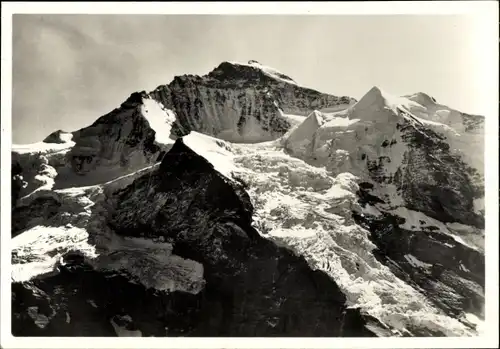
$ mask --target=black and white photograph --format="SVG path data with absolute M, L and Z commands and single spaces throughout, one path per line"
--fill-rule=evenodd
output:
M 498 3 L 491 1 L 438 2 L 394 2 L 394 14 L 388 2 L 331 3 L 323 10 L 312 3 L 279 3 L 245 5 L 218 3 L 194 3 L 175 12 L 173 4 L 151 3 L 87 3 L 88 8 L 51 3 L 2 4 L 2 348 L 49 347 L 101 347 L 96 336 L 112 347 L 149 347 L 148 336 L 165 347 L 184 339 L 199 338 L 195 347 L 276 347 L 447 347 L 475 347 L 498 346 Z M 435 7 L 451 11 L 418 11 L 418 7 Z

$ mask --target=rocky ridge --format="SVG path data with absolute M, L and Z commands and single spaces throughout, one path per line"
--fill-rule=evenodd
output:
M 225 62 L 204 77 L 184 76 L 150 93 L 135 93 L 119 107 L 88 127 L 71 133 L 57 131 L 38 144 L 13 149 L 13 171 L 20 179 L 13 206 L 13 322 L 18 335 L 128 335 L 261 336 L 470 335 L 478 331 L 478 319 L 484 318 L 484 182 L 481 156 L 483 118 L 461 113 L 442 105 L 423 93 L 396 98 L 374 87 L 359 101 L 326 95 L 302 87 L 286 75 L 256 62 L 241 64 Z M 303 319 L 292 316 L 296 313 L 304 314 Z
M 170 84 L 160 86 L 149 93 L 144 91 L 132 93 L 121 106 L 102 116 L 89 126 L 73 132 L 55 131 L 42 142 L 30 145 L 13 145 L 13 165 L 20 169 L 27 186 L 21 189 L 19 196 L 23 196 L 41 187 L 52 188 L 64 188 L 102 183 L 122 175 L 131 173 L 161 160 L 161 156 L 169 149 L 175 139 L 194 131 L 237 142 L 257 142 L 275 139 L 285 133 L 298 120 L 289 118 L 286 113 L 297 113 L 305 115 L 318 108 L 334 107 L 338 109 L 345 108 L 356 101 L 352 98 L 333 96 L 300 86 L 275 74 L 269 74 L 255 61 L 250 64 L 244 64 L 224 62 L 205 76 L 186 75 L 176 76 Z

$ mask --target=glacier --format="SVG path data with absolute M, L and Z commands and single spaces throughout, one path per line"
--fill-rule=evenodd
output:
M 13 325 L 19 335 L 74 335 L 135 336 L 206 335 L 309 336 L 477 336 L 484 318 L 484 203 L 484 141 L 484 118 L 459 112 L 422 93 L 398 97 L 373 86 L 359 101 L 346 97 L 336 97 L 308 89 L 277 70 L 252 61 L 247 64 L 226 61 L 205 76 L 183 76 L 150 92 L 133 93 L 122 105 L 85 128 L 72 132 L 56 131 L 40 143 L 12 146 L 13 167 L 25 183 L 14 192 L 12 239 Z M 78 289 L 79 278 L 93 284 Z M 303 320 L 290 315 L 301 311 Z M 101 320 L 92 323 L 94 311 Z M 38 326 L 40 316 L 47 320 Z

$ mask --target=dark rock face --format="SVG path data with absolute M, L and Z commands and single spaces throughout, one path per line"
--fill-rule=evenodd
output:
M 171 144 L 161 144 L 156 141 L 156 132 L 151 126 L 147 118 L 142 114 L 143 100 L 148 95 L 144 92 L 137 92 L 130 95 L 126 101 L 119 107 L 99 118 L 89 126 L 73 132 L 62 137 L 65 132 L 60 130 L 54 132 L 45 139 L 43 143 L 55 143 L 59 144 L 68 143 L 66 147 L 57 148 L 40 151 L 24 152 L 12 151 L 12 164 L 21 169 L 20 173 L 27 182 L 28 186 L 18 189 L 18 185 L 14 186 L 18 197 L 27 195 L 46 183 L 42 177 L 50 177 L 54 182 L 53 189 L 57 189 L 99 184 L 133 172 L 154 164 L 160 160 L 160 156 L 170 148 Z M 74 145 L 66 141 L 70 138 Z
M 131 275 L 94 269 L 95 264 L 77 256 L 67 256 L 57 272 L 26 282 L 12 284 L 13 334 L 22 336 L 116 336 L 115 323 L 130 331 L 140 331 L 143 336 L 359 336 L 392 335 L 380 322 L 357 309 L 347 309 L 345 295 L 327 274 L 310 268 L 305 259 L 261 236 L 252 226 L 253 208 L 243 179 L 230 180 L 218 173 L 210 163 L 187 147 L 179 137 L 197 131 L 235 142 L 256 142 L 278 138 L 290 129 L 291 123 L 279 112 L 306 115 L 316 109 L 347 106 L 355 101 L 351 98 L 328 95 L 296 85 L 290 77 L 277 73 L 278 79 L 255 67 L 225 62 L 205 76 L 181 76 L 149 93 L 135 92 L 118 108 L 96 120 L 93 124 L 72 133 L 75 146 L 59 147 L 54 151 L 28 152 L 12 154 L 12 237 L 40 224 L 62 227 L 58 214 L 65 200 L 44 196 L 25 201 L 18 198 L 48 183 L 45 191 L 60 188 L 57 178 L 76 173 L 81 181 L 66 181 L 66 187 L 99 184 L 158 162 L 160 166 L 144 175 L 134 173 L 135 182 L 117 192 L 101 194 L 108 199 L 97 212 L 83 212 L 79 228 L 97 218 L 105 228 L 102 236 L 89 236 L 89 242 L 106 241 L 108 229 L 122 237 L 140 237 L 172 243 L 174 255 L 202 263 L 206 287 L 197 294 L 148 289 Z M 405 220 L 385 212 L 380 217 L 352 214 L 355 222 L 369 230 L 376 247 L 375 256 L 397 276 L 421 292 L 446 314 L 456 318 L 467 312 L 484 318 L 484 258 L 481 253 L 430 227 L 414 232 L 400 227 Z M 454 222 L 484 228 L 484 217 L 473 212 L 473 201 L 484 194 L 483 180 L 477 172 L 452 153 L 446 139 L 415 119 L 395 118 L 390 131 L 376 145 L 388 151 L 403 141 L 410 149 L 404 154 L 402 165 L 394 175 L 386 176 L 385 167 L 394 160 L 387 156 L 358 154 L 366 163 L 370 180 L 377 184 L 395 184 L 406 206 L 443 222 Z M 151 98 L 172 111 L 176 118 L 170 136 L 178 139 L 173 146 L 160 145 L 143 109 L 146 98 Z M 373 183 L 359 183 L 359 205 L 389 203 L 389 194 L 380 198 L 372 194 Z M 475 131 L 483 126 L 485 119 L 461 113 L 467 131 Z M 68 140 L 60 129 L 48 136 L 43 142 L 61 144 Z M 442 335 L 417 328 L 407 328 L 415 335 Z M 30 258 L 13 252 L 12 260 L 21 263 Z M 344 209 L 342 202 L 326 212 L 335 213 Z M 59 252 L 50 250 L 49 257 Z M 23 178 L 29 181 L 27 189 Z
M 76 144 L 68 154 L 69 161 L 75 173 L 84 174 L 101 167 L 128 167 L 129 158 L 133 156 L 140 157 L 143 161 L 135 160 L 143 164 L 154 163 L 162 148 L 155 142 L 155 132 L 150 126 L 147 119 L 141 114 L 142 98 L 147 96 L 145 92 L 135 92 L 120 107 L 96 120 L 92 125 L 73 132 L 73 140 Z
M 191 131 L 197 131 L 233 141 L 253 141 L 251 133 L 260 131 L 261 135 L 260 141 L 274 139 L 284 134 L 290 127 L 289 121 L 281 116 L 278 107 L 287 112 L 305 115 L 317 109 L 352 103 L 353 99 L 346 97 L 337 97 L 277 80 L 265 74 L 259 69 L 252 67 L 225 62 L 203 77 L 190 75 L 177 77 L 168 85 L 160 86 L 150 94 L 153 98 L 175 112 L 177 116 L 177 120 L 172 129 L 172 133 L 177 137 L 186 135 Z M 240 139 L 233 134 L 229 135 L 223 133 L 233 129 L 239 133 Z M 255 122 L 259 124 L 261 129 L 254 131 L 248 130 L 254 127 Z M 283 78 L 292 80 L 284 75 Z
M 472 313 L 484 318 L 484 302 L 485 268 L 484 254 L 457 242 L 450 236 L 429 229 L 421 231 L 411 231 L 398 227 L 405 222 L 402 218 L 385 212 L 379 217 L 366 215 L 362 216 L 353 212 L 353 217 L 357 223 L 363 226 L 371 232 L 370 238 L 377 246 L 375 253 L 376 258 L 389 267 L 394 274 L 417 289 L 421 290 L 435 305 L 451 316 L 456 317 L 464 313 Z M 369 189 L 362 189 L 358 193 L 361 206 L 378 203 L 380 199 L 368 193 Z M 411 262 L 414 256 L 419 262 Z
M 108 219 L 108 225 L 119 235 L 152 238 L 161 238 L 173 244 L 175 255 L 201 262 L 204 268 L 205 288 L 196 295 L 177 291 L 169 293 L 145 288 L 126 275 L 93 270 L 80 256 L 68 257 L 59 267 L 59 273 L 25 283 L 13 283 L 13 334 L 27 336 L 114 336 L 112 321 L 119 323 L 119 317 L 129 316 L 126 326 L 129 331 L 138 330 L 145 336 L 372 336 L 385 328 L 380 323 L 356 309 L 347 309 L 345 296 L 331 278 L 324 273 L 310 268 L 304 258 L 296 256 L 289 250 L 261 237 L 251 225 L 253 208 L 247 195 L 241 185 L 220 175 L 211 164 L 184 145 L 182 139 L 178 139 L 170 151 L 166 153 L 158 170 L 138 178 L 130 185 L 115 193 L 109 202 L 116 205 Z
M 73 261 L 59 268 L 59 274 L 42 279 L 38 279 L 25 283 L 16 283 L 12 285 L 13 300 L 12 305 L 12 320 L 13 336 L 117 336 L 111 321 L 118 323 L 121 316 L 129 316 L 134 322 L 125 326 L 128 331 L 140 330 L 143 336 L 183 335 L 191 330 L 192 323 L 196 321 L 202 296 L 179 292 L 167 293 L 146 289 L 143 285 L 131 282 L 130 278 L 114 273 L 96 271 L 81 261 Z M 34 306 L 36 310 L 38 316 L 30 316 Z M 40 323 L 45 319 L 46 325 L 42 328 Z
M 409 149 L 404 153 L 402 163 L 394 175 L 386 175 L 385 167 L 392 162 L 391 157 L 383 156 L 373 159 L 367 159 L 367 167 L 371 180 L 382 185 L 389 184 L 394 184 L 405 202 L 404 206 L 408 209 L 421 212 L 444 223 L 456 222 L 484 229 L 484 216 L 474 212 L 473 201 L 484 196 L 484 180 L 477 170 L 466 164 L 459 155 L 453 154 L 444 136 L 417 122 L 411 122 L 410 117 L 399 119 L 396 130 Z M 396 143 L 385 141 L 386 146 L 390 146 Z M 361 159 L 366 158 L 363 153 Z
M 145 289 L 142 285 L 130 282 L 129 278 L 118 274 L 97 272 L 80 261 L 60 267 L 57 275 L 24 283 L 13 283 L 12 288 L 12 331 L 14 336 L 61 336 L 65 337 L 80 336 L 116 336 L 111 320 L 118 324 L 120 317 L 130 317 L 124 327 L 130 331 L 140 331 L 143 336 L 299 336 L 326 335 L 353 336 L 373 336 L 372 332 L 364 327 L 366 322 L 358 310 L 352 309 L 343 312 L 339 317 L 324 310 L 314 323 L 305 323 L 291 304 L 298 302 L 313 305 L 306 313 L 318 312 L 320 306 L 328 306 L 329 295 L 325 294 L 311 302 L 310 296 L 300 292 L 291 299 L 283 299 L 279 316 L 273 317 L 269 306 L 277 307 L 272 299 L 259 301 L 256 287 L 236 291 L 227 285 L 209 286 L 197 295 L 181 292 L 168 293 Z M 319 288 L 331 282 L 314 273 L 311 280 Z M 367 317 L 372 326 L 380 326 L 375 319 Z M 249 304 L 242 310 L 241 303 L 244 297 L 252 297 L 243 301 Z M 246 283 L 233 286 L 247 287 L 250 280 Z M 291 280 L 284 286 L 294 285 Z
M 484 196 L 484 180 L 480 178 L 478 172 L 463 162 L 459 156 L 450 154 L 450 147 L 442 136 L 423 126 L 403 124 L 399 126 L 403 140 L 410 146 L 410 151 L 404 154 L 403 166 L 394 177 L 394 182 L 402 194 L 408 208 L 416 211 L 420 211 L 431 217 L 444 222 L 458 222 L 484 229 L 484 217 L 473 212 L 473 199 Z
M 482 129 L 484 128 L 485 120 L 484 116 L 478 115 L 473 115 L 465 113 L 461 113 L 462 119 L 465 126 L 465 130 L 466 132 L 471 131 Z
M 37 175 L 41 175 L 48 162 L 47 158 L 39 153 L 29 154 L 31 153 L 21 154 L 13 152 L 11 160 L 12 176 L 12 198 L 13 208 L 18 199 L 39 187 L 41 183 L 35 179 Z
M 57 130 L 52 133 L 43 140 L 44 143 L 50 143 L 61 144 L 66 142 L 62 139 L 61 140 L 61 135 L 65 133 L 65 132 L 61 130 Z
M 18 235 L 26 229 L 43 223 L 58 213 L 61 203 L 57 200 L 53 198 L 46 198 L 43 197 L 33 200 L 29 205 L 14 207 L 12 213 L 12 228 L 11 233 L 13 237 Z
M 11 202 L 12 206 L 11 209 L 14 209 L 19 198 L 20 198 L 22 190 L 26 185 L 27 183 L 23 181 L 22 172 L 23 174 L 23 169 L 20 164 L 16 161 L 14 161 L 11 168 Z
M 202 308 L 202 318 L 192 335 L 211 336 L 357 336 L 373 335 L 365 327 L 361 315 L 354 310 L 347 310 L 344 304 L 346 299 L 337 286 L 325 273 L 311 270 L 305 260 L 263 238 L 251 227 L 252 207 L 248 196 L 237 184 L 225 178 L 214 170 L 211 164 L 185 146 L 180 138 L 165 156 L 158 173 L 148 178 L 141 178 L 119 193 L 117 200 L 120 204 L 110 222 L 117 233 L 132 236 L 161 237 L 174 243 L 174 254 L 203 263 L 205 269 L 206 289 L 206 300 Z M 163 196 L 165 204 L 154 214 L 147 216 L 147 211 L 152 212 L 151 208 L 129 210 L 138 195 L 145 195 L 144 202 L 153 202 L 158 195 Z

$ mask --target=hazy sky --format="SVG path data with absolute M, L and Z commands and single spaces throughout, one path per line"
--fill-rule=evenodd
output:
M 39 141 L 56 129 L 72 131 L 87 125 L 119 105 L 130 93 L 140 90 L 151 90 L 161 84 L 168 84 L 176 74 L 206 74 L 224 60 L 246 61 L 253 59 L 282 71 L 303 85 L 323 92 L 359 98 L 375 84 L 391 94 L 400 95 L 422 91 L 434 96 L 438 101 L 465 112 L 485 114 L 484 81 L 495 76 L 486 76 L 484 46 L 479 37 L 481 23 L 477 17 L 453 16 L 304 16 L 258 15 L 253 16 L 133 15 L 13 15 L 13 143 L 22 143 Z

